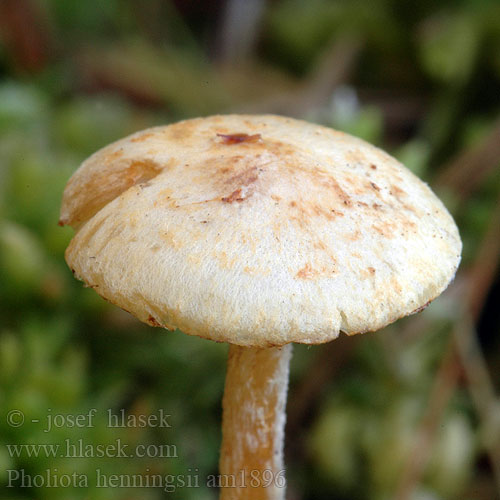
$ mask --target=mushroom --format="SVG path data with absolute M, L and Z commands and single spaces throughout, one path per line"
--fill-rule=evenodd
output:
M 341 331 L 349 335 L 377 330 L 401 317 L 422 310 L 448 286 L 460 262 L 461 242 L 455 222 L 430 188 L 385 152 L 345 133 L 301 121 L 277 116 L 228 115 L 194 119 L 142 131 L 103 148 L 85 161 L 69 180 L 64 193 L 60 223 L 72 225 L 77 231 L 66 252 L 66 261 L 76 276 L 102 296 L 148 324 L 230 344 L 223 408 L 223 441 L 220 459 L 221 499 L 284 499 L 283 443 L 288 372 L 292 343 L 318 344 L 334 340 Z

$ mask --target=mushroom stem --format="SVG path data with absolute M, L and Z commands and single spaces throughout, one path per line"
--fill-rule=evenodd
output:
M 285 413 L 290 362 L 292 347 L 291 344 L 278 348 L 253 348 L 230 345 L 228 364 L 223 402 L 223 435 L 220 462 L 220 470 L 221 500 L 283 500 L 285 495 L 285 476 L 283 458 L 284 429 L 286 418 Z

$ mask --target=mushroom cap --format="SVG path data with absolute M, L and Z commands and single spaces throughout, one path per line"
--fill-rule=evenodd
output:
M 334 340 L 341 331 L 350 334 L 377 330 L 401 317 L 420 310 L 441 293 L 453 277 L 460 261 L 461 241 L 453 219 L 429 187 L 388 154 L 362 140 L 328 128 L 293 119 L 269 115 L 224 115 L 190 120 L 142 131 L 105 147 L 87 159 L 68 181 L 62 204 L 61 223 L 73 225 L 77 231 L 66 252 L 66 260 L 76 276 L 105 298 L 147 323 L 214 340 L 255 347 L 277 346 L 292 342 L 315 344 Z

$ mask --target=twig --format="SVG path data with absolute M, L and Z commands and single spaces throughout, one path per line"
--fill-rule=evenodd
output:
M 492 215 L 487 232 L 480 248 L 475 262 L 469 273 L 466 301 L 468 305 L 469 313 L 466 309 L 454 326 L 454 337 L 461 363 L 464 369 L 467 385 L 472 401 L 483 427 L 488 430 L 488 438 L 483 443 L 488 454 L 498 491 L 500 496 L 500 448 L 498 423 L 493 420 L 498 403 L 496 399 L 495 390 L 490 378 L 486 364 L 478 342 L 474 324 L 478 319 L 488 292 L 500 263 L 500 196 Z
M 302 117 L 309 111 L 325 104 L 331 95 L 335 87 L 346 81 L 352 70 L 363 45 L 361 39 L 349 35 L 333 41 L 319 58 L 318 62 L 308 77 L 298 89 L 285 94 L 275 95 L 244 107 L 237 107 L 234 111 L 257 113 L 262 112 L 283 114 L 296 117 Z
M 0 37 L 4 42 L 11 59 L 18 70 L 32 73 L 41 71 L 45 66 L 49 57 L 52 43 L 49 36 L 48 23 L 43 11 L 40 7 L 39 3 L 32 0 L 1 0 L 0 5 Z
M 497 120 L 490 133 L 476 146 L 461 153 L 447 164 L 439 175 L 434 183 L 435 187 L 442 187 L 451 188 L 460 198 L 462 202 L 469 198 L 490 172 L 497 167 L 500 156 L 500 120 Z
M 216 57 L 219 62 L 227 64 L 230 63 L 236 63 L 249 57 L 253 51 L 259 34 L 261 21 L 266 7 L 265 0 L 227 0 L 217 42 L 217 52 Z
M 394 496 L 394 500 L 409 500 L 424 471 L 430 457 L 431 449 L 443 415 L 454 392 L 459 375 L 459 369 L 452 344 L 448 344 L 445 354 L 437 373 L 434 385 L 431 390 L 426 412 L 416 433 L 415 445 L 404 470 L 397 490 Z
M 294 436 L 295 445 L 301 446 L 302 443 L 298 442 L 295 437 L 301 434 L 299 431 L 304 422 L 313 411 L 323 392 L 328 386 L 328 381 L 332 379 L 336 372 L 346 363 L 358 342 L 361 335 L 350 337 L 343 335 L 336 340 L 321 347 L 312 363 L 307 376 L 303 378 L 300 384 L 291 396 L 288 406 L 288 411 L 286 432 L 288 436 Z
M 500 198 L 483 240 L 474 265 L 467 276 L 467 285 L 465 289 L 464 309 L 455 322 L 453 334 L 448 344 L 429 397 L 428 409 L 417 432 L 414 451 L 407 463 L 394 498 L 398 500 L 408 500 L 420 480 L 431 454 L 432 442 L 458 381 L 459 365 L 464 367 L 468 389 L 471 394 L 471 398 L 482 424 L 487 428 L 491 427 L 490 409 L 496 405 L 494 391 L 483 358 L 475 337 L 472 321 L 477 321 L 485 298 L 490 287 L 495 270 L 499 263 L 500 253 Z M 500 493 L 500 451 L 496 448 L 494 440 L 485 444 L 499 493 Z M 470 313 L 470 318 L 467 323 L 467 317 Z M 468 323 L 471 327 L 466 330 Z
M 498 267 L 500 263 L 500 196 L 492 213 L 491 219 L 485 236 L 477 254 L 474 264 L 469 272 L 468 279 L 469 283 L 467 301 L 470 312 L 474 320 L 478 319 L 489 289 L 493 282 Z
M 495 419 L 498 406 L 493 385 L 490 378 L 477 338 L 472 318 L 465 313 L 460 321 L 456 322 L 453 332 L 455 343 L 465 374 L 467 385 L 473 404 L 480 419 L 484 432 L 482 443 L 487 452 L 499 494 L 500 494 L 500 431 L 497 420 Z

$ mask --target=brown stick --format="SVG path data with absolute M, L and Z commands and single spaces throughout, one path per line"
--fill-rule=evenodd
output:
M 500 154 L 500 118 L 493 127 L 488 135 L 477 145 L 460 153 L 445 166 L 434 183 L 434 186 L 438 188 L 445 187 L 454 191 L 459 197 L 462 203 L 466 201 L 477 189 L 492 170 L 496 168 Z
M 283 114 L 294 117 L 303 117 L 305 113 L 325 105 L 334 89 L 339 85 L 347 80 L 362 49 L 363 41 L 357 37 L 349 36 L 336 37 L 320 56 L 318 61 L 308 77 L 297 89 L 277 95 L 272 95 L 260 101 L 248 105 L 234 107 L 235 112 L 261 113 L 259 112 Z
M 473 264 L 468 275 L 468 296 L 466 297 L 469 307 L 470 314 L 472 315 L 474 321 L 478 320 L 488 293 L 494 281 L 500 262 L 500 195 L 497 200 L 495 208 L 491 212 L 488 228 Z
M 349 337 L 343 334 L 333 342 L 319 346 L 315 356 L 308 368 L 308 376 L 303 378 L 291 395 L 287 421 L 287 432 L 289 436 L 294 436 L 294 446 L 300 440 L 296 438 L 300 435 L 300 428 L 304 425 L 304 421 L 313 414 L 323 394 L 329 388 L 328 384 L 339 370 L 345 365 L 354 351 L 358 344 L 360 336 Z
M 493 212 L 489 226 L 471 270 L 467 274 L 466 294 L 462 300 L 466 312 L 460 315 L 454 324 L 453 332 L 446 349 L 446 353 L 436 377 L 429 400 L 428 409 L 417 432 L 416 445 L 406 466 L 394 498 L 398 500 L 408 500 L 419 482 L 430 457 L 432 444 L 437 432 L 444 413 L 458 381 L 458 370 L 460 365 L 464 367 L 465 377 L 472 401 L 483 426 L 489 430 L 493 424 L 490 417 L 491 409 L 496 403 L 494 390 L 475 336 L 473 321 L 477 321 L 499 262 L 500 248 L 500 198 Z M 494 440 L 484 444 L 489 457 L 498 491 L 500 492 L 500 453 Z
M 454 392 L 459 374 L 459 368 L 453 346 L 449 345 L 439 369 L 429 399 L 426 412 L 416 433 L 415 446 L 407 463 L 393 499 L 400 500 L 406 500 L 410 499 L 416 486 L 419 482 L 429 459 L 432 446 L 444 413 Z
M 0 37 L 4 42 L 8 53 L 18 71 L 32 73 L 40 71 L 44 68 L 50 53 L 50 45 L 48 23 L 40 4 L 32 0 L 2 0 L 0 4 Z
M 498 403 L 493 384 L 480 348 L 471 316 L 464 314 L 460 322 L 457 322 L 453 332 L 455 343 L 460 360 L 463 367 L 468 389 L 477 414 L 479 416 L 482 428 L 482 443 L 487 453 L 498 492 L 500 495 L 500 449 L 499 428 L 495 411 Z
M 285 483 L 283 459 L 283 445 L 286 403 L 291 345 L 280 348 L 272 348 L 260 349 L 230 345 L 228 365 L 223 403 L 223 438 L 220 461 L 220 472 L 221 500 L 283 500 L 285 493 Z

